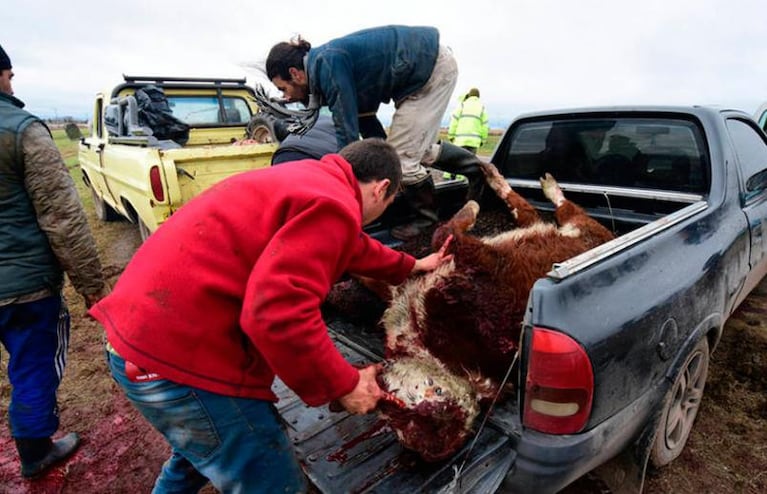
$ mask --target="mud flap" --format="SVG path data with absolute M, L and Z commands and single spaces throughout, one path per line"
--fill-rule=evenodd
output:
M 636 442 L 610 461 L 596 468 L 593 473 L 599 477 L 608 487 L 613 494 L 642 494 L 651 449 L 660 419 L 660 413 L 656 411 Z

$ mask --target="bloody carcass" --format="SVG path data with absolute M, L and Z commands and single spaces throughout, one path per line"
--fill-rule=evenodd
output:
M 467 233 L 476 221 L 480 206 L 471 200 L 446 223 L 435 230 L 431 247 L 438 249 L 449 235 L 454 236 L 450 247 L 455 259 L 436 270 L 393 288 L 391 300 L 382 320 L 386 333 L 386 367 L 378 378 L 382 388 L 399 400 L 380 402 L 379 409 L 404 446 L 417 452 L 427 461 L 436 461 L 454 454 L 472 433 L 474 421 L 485 405 L 513 389 L 505 380 L 518 348 L 523 315 L 531 286 L 554 265 L 612 239 L 612 233 L 567 199 L 553 177 L 548 174 L 540 180 L 545 196 L 554 203 L 556 224 L 543 222 L 534 208 L 513 190 L 492 164 L 483 164 L 483 170 L 492 189 L 508 205 L 516 227 L 492 237 L 478 238 Z

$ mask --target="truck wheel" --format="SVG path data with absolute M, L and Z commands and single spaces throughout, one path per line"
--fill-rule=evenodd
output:
M 119 219 L 119 214 L 100 197 L 98 195 L 92 186 L 90 189 L 96 215 L 99 220 L 107 222 L 112 221 Z
M 287 137 L 288 133 L 283 122 L 275 118 L 256 115 L 250 121 L 247 126 L 247 137 L 256 141 L 261 144 L 274 143 L 279 143 Z
M 275 143 L 279 142 L 275 134 L 272 120 L 268 118 L 260 116 L 254 116 L 247 125 L 247 137 L 261 144 Z
M 151 234 L 152 233 L 148 227 L 143 221 L 141 218 L 138 218 L 137 221 L 142 243 L 146 241 L 147 239 Z
M 710 356 L 708 342 L 705 337 L 700 340 L 684 362 L 665 400 L 661 418 L 652 447 L 650 458 L 651 464 L 657 468 L 667 465 L 680 455 L 688 439 L 702 400 L 707 375 Z

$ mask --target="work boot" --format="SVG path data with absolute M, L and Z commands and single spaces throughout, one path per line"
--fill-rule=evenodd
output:
M 14 438 L 21 462 L 21 473 L 24 478 L 31 479 L 39 476 L 46 472 L 49 468 L 72 455 L 77 449 L 80 443 L 80 438 L 76 433 L 72 432 L 57 440 L 53 441 L 49 438 Z
M 395 227 L 391 231 L 392 237 L 404 241 L 409 240 L 417 236 L 431 226 L 437 223 L 438 219 L 434 191 L 434 184 L 433 179 L 430 174 L 426 179 L 418 183 L 404 186 L 404 199 L 408 207 L 416 217 L 409 223 Z
M 453 175 L 461 175 L 467 178 L 469 185 L 469 189 L 467 193 L 466 200 L 479 200 L 484 191 L 485 182 L 484 175 L 481 171 L 480 166 L 480 159 L 470 151 L 445 141 L 442 141 L 437 144 L 432 146 L 427 155 L 422 162 L 424 165 L 433 167 Z

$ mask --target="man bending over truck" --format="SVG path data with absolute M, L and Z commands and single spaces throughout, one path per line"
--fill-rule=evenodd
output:
M 304 478 L 272 402 L 278 400 L 270 388 L 276 375 L 312 407 L 336 401 L 352 414 L 372 412 L 383 393 L 376 382 L 377 366 L 355 369 L 336 349 L 321 317 L 320 306 L 336 280 L 346 272 L 399 284 L 414 272 L 429 271 L 450 260 L 445 248 L 420 260 L 388 248 L 364 233 L 362 227 L 376 219 L 390 205 L 401 182 L 400 160 L 392 147 L 378 138 L 355 141 L 336 154 L 238 174 L 215 185 L 183 206 L 139 248 L 110 294 L 89 312 L 106 327 L 108 359 L 112 374 L 134 405 L 172 446 L 172 453 L 156 481 L 155 492 L 197 492 L 208 480 L 221 492 L 304 492 Z
M 267 76 L 289 101 L 303 103 L 312 110 L 326 104 L 332 112 L 339 148 L 364 137 L 385 135 L 379 121 L 373 117 L 381 104 L 393 100 L 396 107 L 387 140 L 398 151 L 403 172 L 404 197 L 415 218 L 412 222 L 395 228 L 391 234 L 396 238 L 407 241 L 438 221 L 432 176 L 422 163 L 437 140 L 440 124 L 456 84 L 458 73 L 457 64 L 449 48 L 441 45 L 439 31 L 434 27 L 383 26 L 355 32 L 314 48 L 304 39 L 278 43 L 270 50 L 266 62 Z

